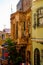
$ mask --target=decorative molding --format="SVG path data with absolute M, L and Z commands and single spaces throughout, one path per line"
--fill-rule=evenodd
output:
M 36 42 L 41 43 L 42 42 L 43 44 L 43 38 L 31 38 L 31 40 Z

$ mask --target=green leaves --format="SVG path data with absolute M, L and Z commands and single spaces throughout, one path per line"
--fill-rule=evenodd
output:
M 20 55 L 17 51 L 16 47 L 16 43 L 14 42 L 9 38 L 5 41 L 8 43 L 8 47 L 7 48 L 9 53 L 10 59 L 11 60 L 12 60 L 15 65 L 17 65 L 15 64 L 22 61 L 22 57 Z

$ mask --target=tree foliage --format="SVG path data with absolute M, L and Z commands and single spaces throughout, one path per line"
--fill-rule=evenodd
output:
M 16 43 L 11 40 L 12 39 L 7 39 L 6 42 L 8 43 L 8 47 L 7 47 L 9 54 L 9 60 L 13 60 L 11 61 L 16 65 L 17 65 L 17 63 L 22 61 L 22 57 L 20 55 L 17 51 L 16 47 Z

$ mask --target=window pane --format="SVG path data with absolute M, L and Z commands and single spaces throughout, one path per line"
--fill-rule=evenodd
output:
M 40 18 L 39 21 L 40 25 L 43 25 L 43 18 Z
M 43 14 L 43 9 L 41 9 L 41 13 Z
M 38 9 L 37 12 L 37 22 L 38 26 L 37 24 L 38 28 L 39 26 L 43 26 L 43 8 L 42 7 Z
M 18 22 L 16 22 L 16 40 L 18 37 Z
M 22 37 L 24 37 L 25 29 L 26 29 L 25 26 L 25 22 L 22 22 L 21 28 L 22 32 Z

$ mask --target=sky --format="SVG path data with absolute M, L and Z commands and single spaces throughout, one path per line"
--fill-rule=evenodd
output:
M 14 12 L 16 12 L 16 6 L 19 1 L 20 0 L 0 0 L 0 31 L 1 31 L 5 28 L 10 28 L 10 15 Z M 11 10 L 12 7 L 12 12 Z

